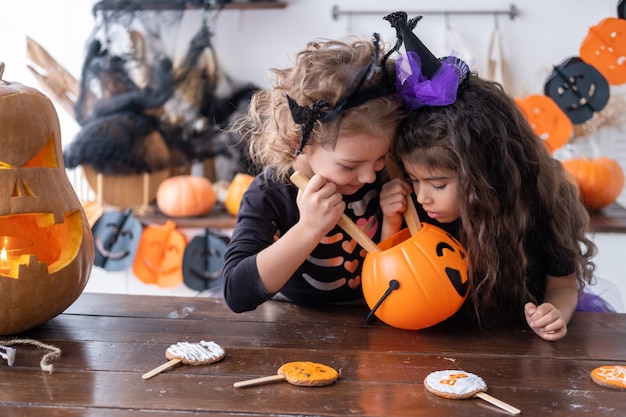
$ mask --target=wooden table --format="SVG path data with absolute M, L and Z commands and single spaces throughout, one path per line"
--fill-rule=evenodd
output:
M 15 364 L 11 368 L 0 358 L 0 415 L 25 417 L 126 416 L 154 417 L 204 415 L 243 416 L 312 415 L 335 416 L 500 416 L 508 414 L 480 399 L 448 400 L 425 391 L 422 381 L 431 371 L 457 368 L 483 376 L 492 396 L 520 408 L 525 416 L 622 416 L 626 414 L 626 392 L 601 387 L 590 380 L 589 372 L 597 366 L 613 364 L 626 365 L 626 314 L 576 313 L 566 339 L 553 343 L 544 341 L 529 330 L 515 329 L 491 333 L 441 326 L 410 332 L 391 327 L 377 320 L 366 326 L 364 320 L 368 311 L 365 306 L 335 307 L 317 310 L 271 301 L 248 313 L 236 314 L 229 311 L 220 299 L 93 294 L 85 293 L 63 314 L 36 329 L 1 339 L 28 338 L 59 347 L 64 352 L 54 363 L 53 374 L 42 372 L 39 367 L 40 349 L 18 346 Z M 341 376 L 333 385 L 315 388 L 298 387 L 283 381 L 249 388 L 233 388 L 234 382 L 272 374 L 286 361 L 319 361 L 340 370 Z M 198 342 L 214 340 L 228 352 L 224 360 L 210 365 L 198 366 L 179 365 L 145 381 L 141 375 L 166 361 L 164 353 L 170 345 L 180 341 Z

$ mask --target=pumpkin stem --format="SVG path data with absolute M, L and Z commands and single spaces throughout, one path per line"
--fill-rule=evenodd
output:
M 4 62 L 0 62 L 0 81 L 2 78 L 3 74 L 5 67 L 5 66 Z

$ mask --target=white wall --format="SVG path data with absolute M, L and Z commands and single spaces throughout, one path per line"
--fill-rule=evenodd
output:
M 353 34 L 369 38 L 374 31 L 380 33 L 384 41 L 393 42 L 395 34 L 382 16 L 390 11 L 477 10 L 507 10 L 513 2 L 521 12 L 514 20 L 499 15 L 497 22 L 501 32 L 503 52 L 509 90 L 515 97 L 543 93 L 543 85 L 553 66 L 572 56 L 577 56 L 580 45 L 591 27 L 607 17 L 617 17 L 617 0 L 574 1 L 570 0 L 475 0 L 471 2 L 460 0 L 419 1 L 415 0 L 388 0 L 384 2 L 369 0 L 287 0 L 288 8 L 250 11 L 228 10 L 209 15 L 220 65 L 235 81 L 252 82 L 260 86 L 268 86 L 268 68 L 285 66 L 294 52 L 308 41 L 317 38 L 341 38 Z M 26 68 L 25 35 L 34 38 L 77 78 L 80 74 L 85 43 L 95 23 L 91 8 L 96 2 L 92 0 L 22 0 L 18 2 L 4 2 L 0 14 L 0 61 L 7 63 L 4 79 L 38 87 L 37 82 Z M 467 52 L 473 59 L 475 69 L 483 70 L 490 38 L 497 19 L 492 15 L 441 15 L 426 15 L 415 31 L 436 56 L 450 54 L 445 40 L 453 39 L 446 30 L 446 20 L 455 36 L 463 41 L 451 46 L 458 52 Z M 626 237 L 610 235 L 603 243 L 598 261 L 598 275 L 618 284 L 626 300 L 626 279 L 612 252 L 623 253 Z M 69 142 L 79 129 L 75 121 L 59 108 L 64 141 Z M 366 10 L 381 11 L 380 16 L 342 16 L 333 20 L 332 9 L 337 4 L 343 10 Z M 190 11 L 186 13 L 184 27 L 189 28 L 189 34 L 181 33 L 182 40 L 196 30 L 202 17 L 201 11 Z M 614 142 L 622 132 L 616 132 L 607 142 Z
M 221 66 L 232 78 L 244 82 L 251 81 L 261 86 L 267 85 L 267 70 L 271 67 L 285 65 L 296 50 L 308 41 L 317 38 L 339 38 L 352 34 L 368 37 L 377 31 L 387 43 L 395 41 L 394 33 L 382 16 L 388 12 L 398 10 L 416 11 L 449 10 L 507 10 L 513 2 L 521 13 L 513 20 L 501 15 L 497 19 L 502 36 L 504 60 L 515 83 L 511 87 L 511 93 L 522 96 L 533 93 L 542 93 L 543 84 L 553 65 L 558 65 L 567 57 L 578 55 L 578 49 L 589 28 L 607 17 L 616 17 L 617 0 L 572 1 L 568 0 L 506 0 L 476 0 L 469 2 L 462 0 L 417 1 L 413 0 L 388 0 L 384 2 L 369 0 L 287 0 L 288 8 L 250 11 L 229 10 L 210 15 Z M 18 2 L 4 2 L 0 14 L 0 60 L 6 62 L 5 79 L 36 86 L 37 82 L 26 68 L 27 62 L 25 44 L 26 35 L 35 39 L 75 76 L 79 78 L 85 44 L 95 22 L 91 9 L 95 0 L 22 0 Z M 463 40 L 464 45 L 457 45 L 457 50 L 469 49 L 479 70 L 485 61 L 489 41 L 495 20 L 493 15 L 453 15 L 447 17 L 451 29 Z M 450 54 L 446 44 L 446 19 L 444 15 L 427 15 L 419 24 L 416 32 L 437 56 Z M 332 16 L 333 5 L 340 5 L 340 10 L 366 10 L 381 11 L 381 16 L 340 16 L 336 21 Z M 64 138 L 67 142 L 77 131 L 74 121 L 60 110 Z M 197 28 L 203 13 L 199 11 L 188 11 L 185 24 L 192 33 Z

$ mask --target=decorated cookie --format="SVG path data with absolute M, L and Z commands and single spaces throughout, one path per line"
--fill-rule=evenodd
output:
M 427 390 L 435 394 L 446 398 L 459 399 L 468 398 L 472 397 L 479 392 L 483 392 L 487 391 L 487 385 L 481 377 L 471 373 L 459 370 L 443 370 L 430 373 L 424 380 L 424 384 Z
M 179 342 L 171 346 L 166 350 L 165 355 L 169 361 L 142 375 L 142 379 L 148 379 L 181 362 L 187 365 L 204 365 L 216 362 L 224 358 L 225 352 L 223 348 L 214 342 L 207 342 L 203 340 L 199 343 Z
M 278 370 L 276 375 L 267 376 L 236 382 L 232 385 L 237 388 L 241 388 L 285 380 L 291 384 L 299 386 L 313 387 L 320 386 L 329 385 L 338 379 L 339 373 L 333 368 L 323 364 L 311 362 L 289 362 L 282 365 Z
M 278 374 L 284 376 L 288 383 L 300 386 L 321 386 L 331 384 L 338 379 L 339 373 L 333 368 L 323 364 L 311 362 L 287 362 L 278 369 Z
M 594 382 L 602 386 L 618 390 L 626 390 L 626 366 L 610 365 L 612 366 L 603 366 L 593 369 L 590 374 L 591 377 Z
M 483 379 L 475 374 L 459 370 L 443 370 L 430 373 L 424 380 L 425 388 L 432 393 L 444 398 L 453 399 L 466 399 L 476 397 L 486 401 L 504 410 L 513 415 L 521 414 L 521 410 L 486 393 L 487 389 L 487 385 Z
M 167 360 L 178 359 L 183 363 L 189 365 L 204 365 L 219 361 L 224 358 L 225 352 L 223 348 L 213 341 L 208 342 L 202 341 L 198 343 L 180 342 L 170 346 L 165 353 Z

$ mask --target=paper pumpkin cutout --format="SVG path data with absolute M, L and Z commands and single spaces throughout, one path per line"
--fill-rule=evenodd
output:
M 595 67 L 605 77 L 609 84 L 614 85 L 620 85 L 626 82 L 626 20 L 615 18 L 606 18 L 596 25 L 590 28 L 587 36 L 583 41 L 580 47 L 580 57 L 587 63 Z
M 566 144 L 569 140 L 572 134 L 573 126 L 571 121 L 552 99 L 544 95 L 531 95 L 524 98 L 519 98 L 515 99 L 517 105 L 522 111 L 536 134 L 541 138 L 548 149 L 551 153 Z
M 180 231 L 176 230 L 176 225 L 173 221 L 169 220 L 163 225 L 151 225 L 145 227 L 141 236 L 136 255 L 133 264 L 133 271 L 137 278 L 143 282 L 149 284 L 155 284 L 161 287 L 173 287 L 182 284 L 183 280 L 182 271 L 182 260 L 184 251 L 186 244 L 186 238 Z
M 131 267 L 134 259 L 136 251 L 143 229 L 141 223 L 131 215 L 130 209 L 123 212 L 117 211 L 107 212 L 101 215 L 92 228 L 92 233 L 94 237 L 95 253 L 94 265 L 103 268 L 107 271 L 112 272 L 122 271 Z
M 600 72 L 591 65 L 584 62 L 578 57 L 572 57 L 567 59 L 552 72 L 544 86 L 544 93 L 555 102 L 574 124 L 581 124 L 590 119 L 594 112 L 602 110 L 608 101 L 610 92 L 607 80 Z
M 365 299 L 370 308 L 377 307 L 376 316 L 384 322 L 395 327 L 410 330 L 417 330 L 432 326 L 448 318 L 458 311 L 467 297 L 469 286 L 465 250 L 459 242 L 439 227 L 422 222 L 422 228 L 412 237 L 408 228 L 393 235 L 379 244 L 381 252 L 368 252 L 364 260 L 362 271 L 362 286 Z M 377 306 L 378 301 L 389 290 L 391 280 L 397 280 L 399 285 Z
M 221 285 L 221 275 L 224 264 L 224 255 L 227 245 L 227 238 L 218 236 L 206 229 L 203 235 L 195 236 L 189 243 L 185 249 L 182 262 L 184 284 L 190 288 L 197 291 L 204 291 Z

